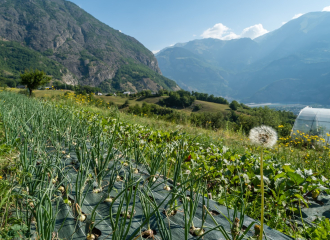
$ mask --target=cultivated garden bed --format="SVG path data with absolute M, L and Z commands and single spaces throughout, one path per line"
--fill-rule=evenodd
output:
M 187 239 L 244 239 L 258 236 L 258 221 L 247 216 L 257 219 L 260 215 L 260 173 L 259 156 L 248 152 L 242 153 L 229 149 L 222 144 L 196 139 L 176 131 L 164 132 L 150 129 L 136 124 L 132 125 L 120 122 L 115 112 L 104 117 L 76 107 L 49 102 L 44 102 L 8 92 L 1 92 L 0 97 L 0 111 L 5 133 L 5 143 L 18 149 L 20 156 L 10 173 L 4 176 L 6 181 L 15 183 L 15 206 L 10 206 L 14 217 L 22 225 L 27 227 L 22 233 L 24 237 L 37 236 L 42 239 L 70 238 L 75 239 L 137 239 L 141 238 L 170 239 L 182 238 Z M 301 228 L 305 226 L 300 216 L 300 209 L 312 202 L 320 204 L 319 198 L 328 194 L 329 182 L 327 178 L 309 170 L 295 170 L 287 164 L 279 162 L 276 156 L 266 153 L 264 162 L 265 176 L 265 215 L 266 223 L 288 234 L 303 234 Z M 265 227 L 265 234 L 268 239 L 292 239 L 278 231 Z

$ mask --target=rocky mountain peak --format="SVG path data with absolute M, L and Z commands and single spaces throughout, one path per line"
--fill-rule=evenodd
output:
M 106 80 L 111 83 L 117 72 L 123 65 L 135 65 L 144 67 L 159 75 L 161 75 L 157 60 L 152 53 L 133 37 L 124 34 L 119 31 L 112 28 L 101 22 L 73 3 L 65 0 L 0 0 L 0 37 L 7 40 L 18 42 L 45 55 L 51 59 L 57 61 L 69 70 L 71 77 L 67 74 L 62 80 L 72 82 L 72 78 L 76 79 L 76 83 L 86 84 L 96 86 Z M 161 83 L 158 87 L 167 88 L 171 88 L 171 86 Z M 173 82 L 169 85 L 176 85 Z

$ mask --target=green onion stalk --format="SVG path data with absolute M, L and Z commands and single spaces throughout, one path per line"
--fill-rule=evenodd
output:
M 204 233 L 203 226 L 199 227 L 195 227 L 193 220 L 197 210 L 201 196 L 204 195 L 204 189 L 203 184 L 200 178 L 195 179 L 197 178 L 196 177 L 194 173 L 190 175 L 188 181 L 189 185 L 187 189 L 189 189 L 189 195 L 188 197 L 185 193 L 187 192 L 186 189 L 182 191 L 185 194 L 181 194 L 182 203 L 183 203 L 184 214 L 185 226 L 184 230 L 185 234 L 185 239 L 187 240 L 189 237 L 189 232 L 196 236 L 200 236 Z
M 89 158 L 91 161 L 91 167 L 95 177 L 97 184 L 97 188 L 93 190 L 96 194 L 102 192 L 102 184 L 103 180 L 108 174 L 110 170 L 109 163 L 114 160 L 118 152 L 114 145 L 115 145 L 116 135 L 117 135 L 118 123 L 115 127 L 109 140 L 106 134 L 101 133 L 96 137 L 95 142 L 95 147 L 92 147 L 90 151 L 88 151 Z M 107 151 L 106 149 L 107 146 Z
M 142 163 L 143 161 L 144 156 L 144 152 L 146 149 L 147 145 L 146 143 L 141 151 L 140 147 L 140 143 L 139 140 L 136 135 L 133 142 L 134 161 L 136 165 L 138 165 Z
M 256 222 L 254 221 L 249 224 L 249 225 L 242 234 L 240 234 L 243 226 L 244 220 L 244 212 L 243 215 L 240 215 L 241 219 L 238 218 L 237 213 L 237 207 L 235 207 L 233 216 L 232 220 L 224 214 L 218 209 L 218 210 L 223 217 L 225 217 L 228 222 L 229 222 L 231 231 L 231 235 L 229 235 L 224 227 L 222 225 L 224 224 L 218 224 L 218 223 L 213 216 L 207 207 L 204 204 L 204 209 L 208 215 L 209 215 L 216 226 L 211 228 L 198 237 L 197 240 L 202 239 L 205 235 L 214 230 L 216 230 L 220 231 L 225 238 L 227 240 L 243 240 L 247 234 L 248 232 Z M 244 201 L 242 198 L 242 202 L 244 205 Z M 227 207 L 228 212 L 229 211 L 229 207 Z
M 157 179 L 157 173 L 159 173 L 162 167 L 163 169 L 164 165 L 164 158 L 163 154 L 164 150 L 164 146 L 163 146 L 158 149 L 157 152 L 152 152 L 154 151 L 150 150 L 149 155 L 149 159 L 148 163 L 146 159 L 144 159 L 144 165 L 149 175 L 148 183 L 149 187 L 151 187 Z
M 150 218 L 155 215 L 157 220 L 159 232 L 163 240 L 172 240 L 170 225 L 168 229 L 165 225 L 164 220 L 160 213 L 160 210 L 159 210 L 170 195 L 170 194 L 167 195 L 160 204 L 157 204 L 156 201 L 152 201 L 149 197 L 149 194 L 151 194 L 151 189 L 147 186 L 149 185 L 145 184 L 145 189 L 142 190 L 143 194 L 145 194 L 145 200 L 146 204 L 152 206 L 152 210 L 148 205 L 148 209 L 146 213 L 145 211 L 145 217 L 144 221 L 140 224 L 140 227 L 136 228 L 134 232 L 126 239 L 129 240 L 135 240 L 139 238 L 143 235 L 142 237 L 152 238 L 153 237 L 147 237 L 150 236 L 151 231 L 141 233 L 141 229 L 150 222 Z M 150 229 L 150 226 L 147 228 Z M 137 236 L 135 235 L 140 234 Z
M 126 239 L 131 225 L 132 223 L 134 214 L 138 187 L 139 187 L 139 181 L 142 179 L 138 179 L 138 181 L 125 181 L 123 185 L 122 191 L 114 198 L 111 204 L 109 212 L 111 227 L 113 231 L 112 239 L 119 240 Z M 113 205 L 119 197 L 120 199 L 118 205 L 116 208 L 117 212 L 115 218 L 112 217 L 114 216 L 113 209 Z M 132 206 L 131 204 L 132 201 Z
M 26 188 L 29 195 L 34 196 L 38 191 L 44 187 L 48 187 L 48 185 L 53 185 L 52 181 L 49 181 L 48 178 L 53 179 L 55 176 L 51 170 L 51 168 L 50 164 L 45 163 L 41 163 L 40 165 L 29 168 L 30 172 L 25 174 L 23 177 L 22 183 L 22 187 Z
M 144 145 L 141 151 L 140 147 L 140 143 L 138 138 L 135 133 L 133 140 L 131 147 L 130 146 L 131 151 L 131 155 L 134 160 L 135 168 L 133 169 L 135 174 L 138 174 L 139 172 L 138 166 L 141 164 L 143 164 L 145 161 L 144 157 L 145 159 L 144 152 L 145 152 L 148 145 L 149 144 L 144 144 Z M 129 162 L 129 159 L 125 160 L 128 162 Z
M 182 179 L 182 173 L 181 168 L 182 170 L 182 164 L 187 154 L 185 150 L 184 149 L 185 142 L 183 137 L 178 144 L 176 152 L 175 151 L 176 159 L 174 167 L 173 182 L 173 188 L 171 191 L 171 198 L 168 202 L 167 204 L 169 207 L 166 211 L 167 216 L 168 215 L 173 215 L 178 208 L 177 201 L 176 197 L 177 198 L 180 193 L 180 188 L 179 190 L 178 183 L 179 179 Z
M 52 186 L 46 189 L 42 189 L 42 191 L 39 191 L 36 197 L 37 201 L 36 205 L 33 210 L 33 214 L 35 218 L 36 222 L 36 231 L 40 239 L 51 240 L 53 239 L 56 223 L 56 218 L 59 211 L 59 198 L 53 199 L 51 198 L 54 194 L 56 189 Z M 53 201 L 57 202 L 56 203 L 55 209 L 52 202 Z
M 160 208 L 161 204 L 157 206 L 155 205 L 152 207 L 155 209 L 156 219 L 158 227 L 159 232 L 161 239 L 166 240 L 172 240 L 172 236 L 171 232 L 170 223 L 168 227 L 165 224 L 164 219 L 161 215 L 160 211 L 157 210 Z
M 105 200 L 105 197 L 102 197 L 98 203 L 95 206 L 92 211 L 91 216 L 89 223 L 88 230 L 89 228 L 88 232 L 87 237 L 86 235 L 87 240 L 91 240 L 95 239 L 95 235 L 93 234 L 93 230 L 97 225 L 101 223 L 109 217 L 110 216 L 103 218 L 96 223 L 95 221 L 96 219 L 96 211 L 100 204 L 101 203 Z
M 83 145 L 82 149 L 81 150 L 77 150 L 77 156 L 80 163 L 79 169 L 78 169 L 76 178 L 75 187 L 75 194 L 76 192 L 74 211 L 76 215 L 78 220 L 83 222 L 86 218 L 82 213 L 81 208 L 84 201 L 92 185 L 90 179 L 90 171 L 89 173 L 90 165 L 90 161 L 87 161 L 86 154 L 85 156 L 86 145 Z M 86 186 L 88 183 L 87 190 L 85 190 Z
M 141 234 L 148 238 L 152 238 L 154 236 L 153 231 L 150 226 L 150 221 L 151 213 L 153 209 L 151 204 L 150 203 L 150 196 L 153 200 L 154 198 L 151 192 L 151 191 L 146 190 L 142 189 L 139 192 L 139 196 L 143 212 L 144 216 L 147 221 L 147 230 L 146 230 Z M 146 188 L 148 188 L 148 185 L 146 185 Z
M 110 195 L 110 194 L 113 189 L 116 182 L 117 176 L 119 175 L 120 163 L 118 160 L 116 160 L 112 162 L 112 164 L 109 169 L 110 169 L 109 174 L 109 182 L 107 191 L 105 200 L 103 201 L 111 203 L 113 200 L 113 199 Z

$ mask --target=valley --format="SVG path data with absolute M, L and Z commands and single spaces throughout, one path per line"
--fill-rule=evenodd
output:
M 304 104 L 321 104 L 326 105 L 330 103 L 328 95 L 330 75 L 330 44 L 329 39 L 330 33 L 327 27 L 330 23 L 330 12 L 310 12 L 290 21 L 279 28 L 255 39 L 244 38 L 229 40 L 212 39 L 212 38 L 194 40 L 186 43 L 179 43 L 160 51 L 156 56 L 163 74 L 175 80 L 183 89 L 206 92 L 232 99 L 236 99 L 246 103 L 252 102 L 259 103 L 272 102 Z
M 330 139 L 328 110 L 306 109 L 298 116 L 301 110 L 307 106 L 315 108 L 330 108 L 330 6 L 320 9 L 319 3 L 301 0 L 300 8 L 286 1 L 256 3 L 243 1 L 178 1 L 174 4 L 164 1 L 134 1 L 0 0 L 0 239 L 75 240 L 141 240 L 146 239 L 169 240 L 179 239 L 186 240 L 262 240 L 267 239 L 290 240 L 330 240 Z

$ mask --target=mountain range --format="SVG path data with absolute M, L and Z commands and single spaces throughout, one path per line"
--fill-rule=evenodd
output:
M 156 55 L 161 71 L 165 76 L 175 80 L 182 88 L 237 99 L 243 102 L 321 103 L 330 105 L 330 12 L 311 12 L 290 21 L 278 29 L 254 39 L 245 38 L 229 40 L 211 39 L 200 39 L 184 43 L 179 43 L 162 50 Z
M 157 60 L 154 55 L 137 40 L 114 29 L 101 22 L 71 2 L 63 0 L 0 0 L 0 70 L 3 75 L 16 75 L 28 68 L 38 68 L 57 79 L 72 85 L 80 84 L 100 87 L 106 91 L 116 90 L 139 91 L 145 89 L 156 91 L 162 88 L 170 90 L 180 89 L 175 82 L 163 76 L 158 66 Z

